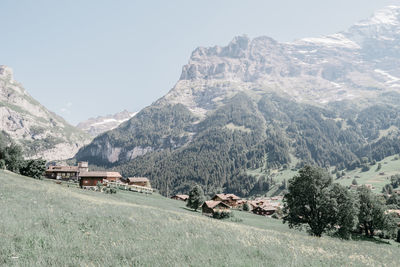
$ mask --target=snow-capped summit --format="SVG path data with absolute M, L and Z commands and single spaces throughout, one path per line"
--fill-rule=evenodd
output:
M 78 128 L 88 133 L 93 136 L 96 136 L 102 133 L 113 129 L 117 127 L 122 123 L 130 119 L 137 114 L 133 113 L 126 110 L 122 111 L 113 115 L 101 116 L 99 116 L 95 118 L 91 118 L 86 121 L 82 122 L 77 125 L 77 129 Z
M 354 25 L 358 26 L 382 25 L 384 24 L 387 25 L 398 26 L 400 23 L 400 6 L 388 6 L 375 12 L 369 19 L 363 20 Z

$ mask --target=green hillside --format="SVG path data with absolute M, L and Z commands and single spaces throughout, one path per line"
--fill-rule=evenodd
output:
M 350 266 L 398 265 L 399 245 L 395 243 L 388 244 L 380 241 L 344 241 L 328 237 L 317 238 L 308 236 L 304 233 L 289 229 L 278 220 L 270 219 L 238 211 L 232 221 L 220 221 L 204 217 L 200 214 L 186 209 L 183 202 L 167 199 L 157 194 L 149 195 L 119 191 L 115 196 L 57 184 L 49 180 L 42 181 L 0 171 L 0 211 L 1 215 L 0 232 L 0 265 L 11 266 L 167 266 L 319 266 L 334 266 L 345 265 Z

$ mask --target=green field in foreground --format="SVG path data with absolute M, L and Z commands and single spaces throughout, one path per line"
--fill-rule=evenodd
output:
M 0 170 L 0 265 L 7 266 L 198 266 L 337 266 L 341 265 L 362 266 L 399 266 L 400 246 L 396 243 L 387 243 L 379 241 L 343 241 L 339 239 L 328 237 L 317 238 L 308 236 L 303 232 L 288 229 L 281 221 L 237 211 L 234 218 L 241 222 L 215 220 L 186 209 L 183 202 L 167 199 L 156 194 L 150 195 L 120 191 L 116 194 L 110 195 L 57 184 L 48 180 L 36 180 Z

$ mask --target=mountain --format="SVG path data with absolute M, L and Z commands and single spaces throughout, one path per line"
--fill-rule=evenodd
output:
M 69 158 L 75 155 L 79 148 L 91 141 L 88 135 L 67 123 L 63 118 L 48 110 L 42 105 L 30 96 L 20 83 L 14 80 L 12 69 L 6 66 L 0 66 L 0 121 L 1 129 L 7 133 L 13 140 L 22 145 L 26 157 L 31 158 L 37 158 L 41 157 L 48 160 L 57 160 Z
M 184 66 L 180 79 L 169 93 L 115 129 L 99 136 L 77 153 L 76 159 L 87 160 L 96 165 L 114 167 L 126 175 L 142 175 L 150 177 L 154 185 L 164 194 L 186 192 L 192 183 L 200 183 L 208 194 L 224 190 L 244 195 L 263 190 L 270 185 L 269 175 L 277 168 L 297 168 L 307 163 L 317 164 L 325 167 L 335 166 L 339 170 L 356 168 L 400 152 L 400 67 L 400 7 L 390 6 L 377 12 L 370 18 L 354 25 L 347 30 L 336 34 L 314 38 L 305 38 L 289 43 L 280 43 L 268 37 L 249 38 L 245 36 L 235 37 L 226 47 L 197 48 L 192 54 L 188 64 Z
M 137 114 L 137 113 L 130 112 L 126 110 L 122 111 L 113 115 L 99 116 L 95 118 L 90 118 L 87 120 L 78 124 L 76 127 L 89 134 L 94 137 L 100 134 L 113 129 L 120 125 L 122 123 L 128 120 Z

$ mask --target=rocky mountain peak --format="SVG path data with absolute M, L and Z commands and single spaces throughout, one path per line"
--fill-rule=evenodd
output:
M 8 78 L 8 79 L 13 81 L 14 79 L 13 72 L 12 68 L 9 67 L 4 65 L 0 65 L 0 77 L 7 78 Z

